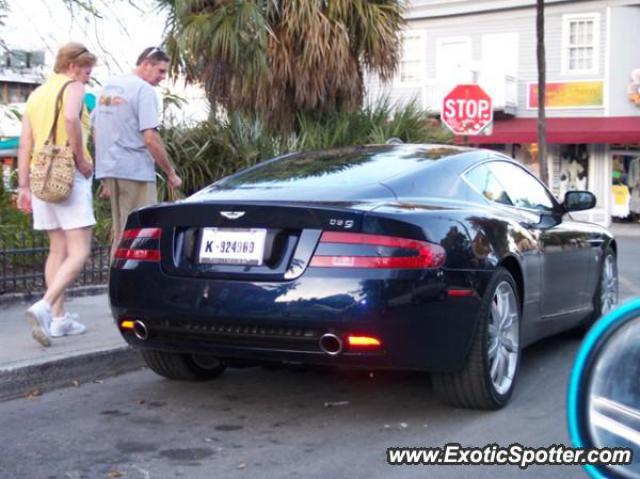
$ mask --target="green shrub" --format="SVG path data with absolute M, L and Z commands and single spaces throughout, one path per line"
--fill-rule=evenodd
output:
M 99 182 L 94 182 L 94 194 L 93 196 L 94 212 L 96 220 L 96 224 L 93 229 L 93 244 L 107 245 L 111 243 L 111 239 L 112 219 L 111 214 L 109 200 L 100 198 L 99 199 L 97 191 Z
M 396 108 L 387 100 L 382 100 L 373 105 L 354 112 L 337 113 L 328 120 L 319 120 L 310 116 L 299 116 L 299 131 L 288 135 L 275 133 L 257 117 L 244 116 L 238 113 L 232 113 L 222 120 L 203 122 L 193 127 L 170 127 L 161 131 L 168 153 L 183 180 L 183 192 L 188 195 L 223 177 L 267 159 L 289 152 L 313 150 L 352 145 L 382 143 L 393 136 L 405 142 L 418 143 L 447 143 L 451 141 L 451 135 L 432 122 L 426 111 L 420 110 L 413 102 L 402 108 Z M 174 199 L 163 180 L 159 182 L 160 198 L 170 200 Z
M 32 214 L 25 214 L 18 210 L 15 203 L 16 193 L 8 190 L 0 182 L 0 233 L 2 233 L 2 241 L 0 245 L 0 250 L 9 249 L 22 247 L 23 239 L 19 239 L 26 233 L 30 233 L 33 229 Z M 94 210 L 96 218 L 96 224 L 93 231 L 93 242 L 97 244 L 108 244 L 110 240 L 111 222 L 111 217 L 109 205 L 109 201 L 104 199 L 98 198 L 97 191 L 94 191 Z M 97 190 L 98 183 L 94 182 L 94 190 Z M 44 232 L 33 234 L 47 236 Z
M 5 189 L 4 185 L 0 183 L 0 226 L 5 227 L 3 228 L 10 227 L 20 230 L 24 230 L 28 231 L 32 229 L 31 215 L 20 212 L 15 205 L 15 194 Z

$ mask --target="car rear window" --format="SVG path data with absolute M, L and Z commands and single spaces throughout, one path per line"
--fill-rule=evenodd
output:
M 218 187 L 274 187 L 274 188 L 291 186 L 302 187 L 321 187 L 325 186 L 340 187 L 358 186 L 379 183 L 391 177 L 414 170 L 438 159 L 460 153 L 459 149 L 447 147 L 422 147 L 398 146 L 352 147 L 314 152 L 298 153 L 271 161 L 224 179 L 214 185 Z

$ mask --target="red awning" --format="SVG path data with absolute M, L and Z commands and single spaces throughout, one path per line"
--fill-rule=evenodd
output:
M 555 118 L 547 118 L 547 142 L 553 144 L 586 144 L 597 143 L 610 144 L 614 143 L 625 144 L 631 144 L 640 143 L 640 116 L 626 117 Z M 492 134 L 483 136 L 468 136 L 468 144 L 503 144 L 507 143 L 524 144 L 537 142 L 537 118 L 514 118 L 507 120 L 500 120 L 494 121 Z M 456 143 L 463 143 L 463 137 L 456 137 Z

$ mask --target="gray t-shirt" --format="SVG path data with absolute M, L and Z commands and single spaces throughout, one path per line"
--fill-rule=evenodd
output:
M 97 179 L 108 178 L 116 178 L 140 181 L 155 182 L 156 177 L 154 160 L 144 142 L 142 131 L 159 127 L 159 111 L 158 98 L 152 86 L 134 73 L 113 78 L 108 81 L 101 92 L 92 116 L 93 124 L 95 128 L 96 156 L 96 164 L 95 171 Z

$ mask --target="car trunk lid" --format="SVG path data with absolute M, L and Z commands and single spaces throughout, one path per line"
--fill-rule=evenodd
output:
M 296 278 L 306 269 L 323 231 L 360 232 L 364 213 L 376 207 L 379 202 L 330 202 L 314 203 L 250 202 L 211 202 L 187 203 L 161 205 L 137 211 L 139 227 L 159 227 L 163 230 L 160 242 L 162 270 L 167 274 L 181 276 L 258 281 L 270 281 L 289 280 Z

